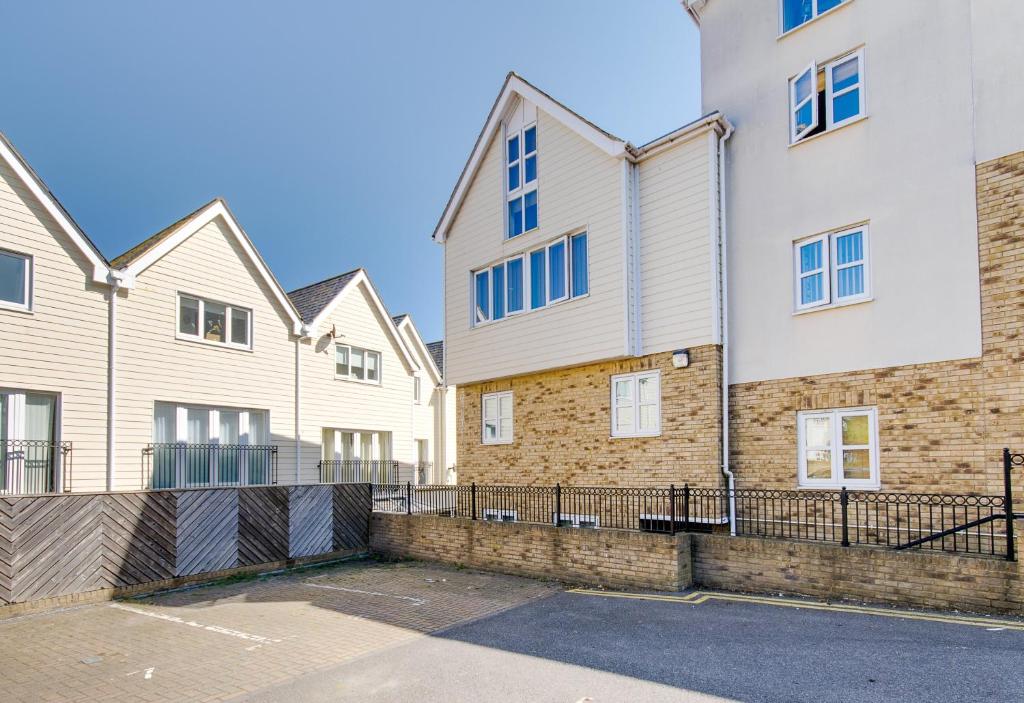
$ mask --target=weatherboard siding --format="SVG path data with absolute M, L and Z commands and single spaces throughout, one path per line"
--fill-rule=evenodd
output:
M 503 139 L 497 135 L 484 155 L 477 174 L 448 233 L 445 246 L 447 379 L 453 385 L 621 356 L 625 348 L 625 325 L 623 245 L 621 212 L 623 168 L 621 160 L 609 156 L 547 114 L 538 109 L 539 229 L 507 241 L 504 237 Z M 588 231 L 590 295 L 478 328 L 471 328 L 471 271 L 584 228 Z
M 107 305 L 104 286 L 90 282 L 93 266 L 6 163 L 0 162 L 0 248 L 33 256 L 33 302 L 31 314 L 0 308 L 0 388 L 60 394 L 60 439 L 73 442 L 73 489 L 96 490 L 105 486 L 106 381 L 107 365 Z
M 401 480 L 410 480 L 416 455 L 413 433 L 413 371 L 407 364 L 385 326 L 387 322 L 376 312 L 363 283 L 347 292 L 325 322 L 314 332 L 312 340 L 304 340 L 301 346 L 302 464 L 302 481 L 315 481 L 317 464 L 322 457 L 322 429 L 327 428 L 355 431 L 392 432 L 392 458 L 401 462 Z M 335 378 L 335 342 L 381 352 L 381 383 L 377 385 Z M 333 326 L 337 335 L 333 341 L 329 334 Z
M 136 288 L 119 296 L 117 336 L 117 412 L 116 489 L 138 489 L 141 485 L 143 448 L 152 441 L 155 401 L 269 411 L 271 443 L 277 445 L 279 480 L 288 480 L 294 476 L 295 343 L 291 333 L 291 321 L 221 219 L 216 218 L 137 276 Z M 176 306 L 179 292 L 252 309 L 253 343 L 251 352 L 176 338 Z
M 687 141 L 642 161 L 639 166 L 640 244 L 640 281 L 642 353 L 648 354 L 713 343 L 713 245 L 711 233 L 712 151 L 717 139 L 712 131 L 704 131 Z

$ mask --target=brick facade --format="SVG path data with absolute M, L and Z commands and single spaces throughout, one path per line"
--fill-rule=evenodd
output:
M 496 523 L 455 518 L 374 513 L 371 522 L 371 551 L 391 557 L 409 557 L 532 577 L 555 579 L 563 582 L 619 588 L 651 588 L 674 591 L 688 587 L 692 583 L 689 535 L 667 535 L 617 530 L 562 529 L 547 525 L 516 523 Z
M 719 346 L 691 347 L 689 368 L 674 369 L 671 352 L 539 373 L 492 382 L 459 386 L 458 391 L 458 483 L 550 485 L 559 482 L 569 485 L 632 486 L 667 486 L 671 483 L 718 487 L 721 483 L 720 462 L 721 433 L 720 422 L 721 355 Z M 611 438 L 611 375 L 651 369 L 661 369 L 661 436 L 641 438 Z M 506 445 L 484 445 L 481 441 L 481 394 L 512 389 L 514 405 L 514 443 Z
M 862 406 L 878 406 L 880 476 L 883 490 L 952 493 L 1002 493 L 1001 449 L 1006 446 L 1024 449 L 1024 275 L 1024 151 L 977 166 L 978 231 L 980 260 L 983 352 L 981 358 L 740 384 L 730 387 L 731 425 L 730 452 L 739 488 L 795 488 L 797 479 L 797 411 Z M 1024 480 L 1017 480 L 1017 491 L 1024 489 Z

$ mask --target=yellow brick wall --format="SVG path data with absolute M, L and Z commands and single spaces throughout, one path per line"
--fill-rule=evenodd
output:
M 712 345 L 691 348 L 689 368 L 673 369 L 671 352 L 540 373 L 493 382 L 458 386 L 458 483 L 537 485 L 651 486 L 666 487 L 670 484 L 720 487 L 720 399 L 721 359 L 720 348 Z M 611 438 L 611 375 L 649 369 L 661 369 L 661 436 L 641 438 Z M 514 442 L 507 445 L 484 445 L 481 441 L 481 394 L 512 389 L 514 406 Z
M 691 582 L 690 544 L 688 535 L 669 535 L 627 531 L 566 528 L 524 523 L 496 523 L 455 518 L 374 513 L 371 522 L 371 550 L 384 556 L 416 558 L 537 578 L 549 578 L 568 583 L 619 588 L 640 588 L 675 591 L 689 586 Z
M 954 493 L 1002 493 L 1001 447 L 1008 446 L 1024 452 L 1024 247 L 1024 151 L 977 166 L 977 181 L 983 353 L 981 358 L 733 385 L 730 389 L 731 425 L 730 452 L 739 488 L 795 488 L 797 479 L 796 412 L 802 410 L 871 405 L 878 407 L 880 474 L 883 490 Z M 1016 494 L 1024 497 L 1024 478 L 1018 470 Z

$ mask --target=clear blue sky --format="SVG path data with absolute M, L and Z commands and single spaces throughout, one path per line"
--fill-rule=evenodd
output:
M 427 340 L 441 337 L 441 250 L 429 237 L 507 71 L 513 70 L 604 128 L 638 144 L 699 117 L 699 36 L 677 0 L 521 0 L 513 4 L 472 0 L 374 2 L 108 2 L 8 2 L 0 16 L 6 29 L 0 48 L 0 126 L 107 256 L 111 258 L 213 197 L 223 196 L 287 290 L 360 266 L 367 269 L 392 313 L 409 312 Z

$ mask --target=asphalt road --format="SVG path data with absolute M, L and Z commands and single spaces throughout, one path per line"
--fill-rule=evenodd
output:
M 619 599 L 562 592 L 495 615 L 384 650 L 294 680 L 248 699 L 255 701 L 384 701 L 509 702 L 713 701 L 717 700 L 809 702 L 928 701 L 1024 701 L 1024 631 L 760 604 L 710 601 L 702 604 Z

